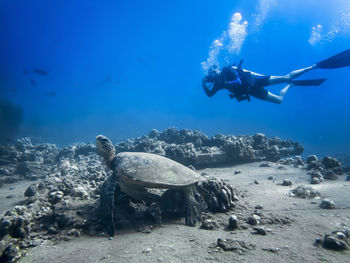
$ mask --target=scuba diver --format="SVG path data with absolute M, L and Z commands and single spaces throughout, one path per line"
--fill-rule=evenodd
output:
M 202 86 L 207 96 L 211 97 L 220 90 L 226 89 L 230 92 L 229 96 L 231 99 L 236 98 L 238 102 L 245 100 L 250 101 L 250 96 L 252 96 L 265 101 L 279 104 L 282 103 L 283 99 L 289 88 L 295 85 L 298 86 L 319 86 L 327 79 L 293 80 L 297 77 L 313 69 L 329 69 L 350 66 L 350 49 L 305 68 L 295 70 L 283 76 L 263 75 L 241 68 L 243 61 L 242 59 L 237 67 L 234 65 L 223 67 L 221 72 L 218 66 L 214 65 L 209 68 L 208 75 L 203 78 Z M 264 88 L 265 87 L 271 85 L 279 84 L 282 83 L 288 83 L 280 92 L 279 95 L 274 94 Z

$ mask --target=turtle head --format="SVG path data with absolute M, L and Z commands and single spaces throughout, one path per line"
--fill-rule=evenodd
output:
M 98 151 L 107 163 L 107 164 L 111 162 L 115 157 L 115 148 L 112 143 L 110 139 L 109 140 L 106 136 L 100 135 L 99 134 L 96 138 L 96 144 Z

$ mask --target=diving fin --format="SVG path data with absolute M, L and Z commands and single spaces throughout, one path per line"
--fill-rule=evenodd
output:
M 330 69 L 343 67 L 350 66 L 350 49 L 348 49 L 327 59 L 324 60 L 317 63 L 316 66 L 317 68 Z
M 291 83 L 297 86 L 318 86 L 322 84 L 326 79 L 312 79 L 310 80 L 292 80 Z
M 241 59 L 239 63 L 237 68 L 240 69 L 241 69 L 241 67 L 243 63 L 243 59 Z

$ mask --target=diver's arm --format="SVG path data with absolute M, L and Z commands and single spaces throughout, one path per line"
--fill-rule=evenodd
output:
M 219 83 L 214 83 L 213 87 L 211 88 L 213 89 L 209 89 L 206 84 L 207 83 L 209 83 L 205 80 L 207 79 L 203 79 L 202 84 L 203 89 L 208 97 L 212 97 L 215 94 L 221 89 L 224 88 L 220 86 L 223 86 L 218 84 Z
M 230 87 L 237 87 L 241 86 L 242 83 L 239 77 L 237 77 L 237 78 L 231 81 L 227 81 L 224 83 Z
M 247 72 L 251 73 L 251 75 L 256 76 L 265 76 L 262 74 L 258 73 L 245 69 L 241 68 L 242 71 L 246 73 Z M 232 67 L 237 70 L 237 67 L 235 66 Z

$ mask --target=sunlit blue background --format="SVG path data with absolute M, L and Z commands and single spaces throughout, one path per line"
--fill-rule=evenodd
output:
M 260 73 L 278 75 L 285 74 L 294 69 L 307 66 L 350 47 L 350 2 L 345 0 L 247 0 L 235 1 L 231 0 L 123 1 L 94 1 L 0 0 L 0 97 L 5 98 L 21 106 L 23 110 L 23 119 L 18 136 L 33 136 L 47 142 L 66 144 L 78 141 L 93 141 L 97 134 L 102 133 L 116 140 L 140 136 L 154 128 L 160 130 L 173 126 L 180 128 L 199 129 L 209 135 L 217 133 L 234 134 L 253 134 L 257 132 L 298 141 L 304 145 L 307 153 L 325 154 L 339 152 L 350 153 L 350 91 L 349 78 L 350 68 L 331 70 L 319 70 L 305 74 L 304 78 L 328 78 L 321 87 L 292 87 L 281 105 L 270 104 L 256 99 L 239 103 L 229 98 L 227 92 L 222 91 L 211 98 L 207 98 L 201 87 L 202 72 L 201 63 L 208 58 L 209 47 L 228 27 L 234 13 L 239 11 L 248 23 L 247 36 L 238 54 L 232 54 L 232 62 L 244 58 L 244 67 Z M 313 26 L 323 25 L 323 33 L 337 32 L 328 39 L 312 45 L 308 42 Z M 32 71 L 36 68 L 48 71 L 48 76 L 37 75 Z M 269 90 L 277 94 L 282 86 L 272 86 Z M 261 25 L 256 24 L 256 19 L 259 15 L 265 17 Z M 36 84 L 31 86 L 30 80 L 35 80 Z

